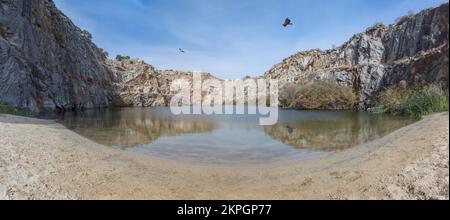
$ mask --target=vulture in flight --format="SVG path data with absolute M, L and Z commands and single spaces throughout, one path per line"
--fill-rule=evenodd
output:
M 183 49 L 179 48 L 179 50 L 181 53 L 185 53 L 185 51 Z
M 293 25 L 292 20 L 291 22 L 290 18 L 286 18 L 283 24 L 283 27 L 288 27 L 289 25 Z

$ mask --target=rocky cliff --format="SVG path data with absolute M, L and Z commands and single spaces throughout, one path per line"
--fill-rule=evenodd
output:
M 401 17 L 398 23 L 388 26 L 377 24 L 362 33 L 356 35 L 343 45 L 335 49 L 326 51 L 314 50 L 298 53 L 284 60 L 265 73 L 264 78 L 280 79 L 280 88 L 287 84 L 296 84 L 303 85 L 317 81 L 332 81 L 344 86 L 351 86 L 359 98 L 359 105 L 360 109 L 366 109 L 375 105 L 378 94 L 387 88 L 399 86 L 415 86 L 423 84 L 437 84 L 448 91 L 448 63 L 449 5 L 445 4 L 437 8 L 425 10 L 415 15 Z
M 173 80 L 183 78 L 191 80 L 192 72 L 170 71 L 161 71 L 139 60 L 108 60 L 103 51 L 91 42 L 90 34 L 79 29 L 62 13 L 57 9 L 51 0 L 0 0 L 0 104 L 34 110 L 67 111 L 115 105 L 140 106 L 168 106 L 171 97 L 170 84 Z M 265 73 L 263 77 L 279 79 L 281 86 L 292 83 L 302 85 L 317 81 L 330 81 L 352 88 L 359 100 L 359 108 L 365 109 L 375 105 L 378 94 L 387 88 L 399 86 L 412 86 L 432 83 L 448 89 L 448 62 L 449 6 L 446 4 L 439 7 L 401 18 L 397 24 L 386 26 L 380 24 L 368 29 L 363 33 L 356 35 L 343 45 L 335 49 L 326 51 L 314 50 L 298 53 L 288 58 Z M 203 79 L 214 78 L 209 74 L 203 74 Z
M 125 59 L 120 61 L 116 60 L 109 60 L 107 63 L 113 74 L 113 87 L 115 92 L 114 101 L 116 105 L 149 107 L 164 106 L 168 106 L 174 94 L 170 87 L 173 81 L 179 79 L 184 79 L 190 83 L 190 89 L 192 86 L 193 72 L 189 72 L 170 70 L 159 70 L 139 59 Z M 218 79 L 207 73 L 200 73 L 202 77 L 202 80 L 213 79 Z
M 60 111 L 109 106 L 112 100 L 110 85 L 112 76 L 105 63 L 106 57 L 101 50 L 92 43 L 89 35 L 78 28 L 63 14 L 57 9 L 51 0 L 0 0 L 0 103 L 16 107 L 25 108 L 37 111 L 46 109 Z
M 55 6 L 51 0 L 0 0 L 0 104 L 37 111 L 64 111 L 81 110 L 87 108 L 105 107 L 113 105 L 140 106 L 167 106 L 173 95 L 170 90 L 170 83 L 175 79 L 192 79 L 192 72 L 172 71 L 160 71 L 140 60 L 125 59 L 121 61 L 113 60 L 108 60 L 102 50 L 92 43 L 90 34 L 78 28 L 62 13 Z M 207 78 L 212 77 L 209 73 L 202 75 Z

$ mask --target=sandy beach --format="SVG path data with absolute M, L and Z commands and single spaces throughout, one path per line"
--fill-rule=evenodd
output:
M 396 131 L 380 139 L 339 152 L 324 158 L 259 166 L 238 167 L 190 165 L 136 154 L 121 152 L 93 142 L 52 121 L 6 115 L 0 115 L 0 199 L 12 200 L 21 199 L 449 199 L 449 117 L 448 112 L 425 117 L 420 121 Z

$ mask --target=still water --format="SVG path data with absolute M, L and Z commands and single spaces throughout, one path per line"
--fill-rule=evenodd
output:
M 60 117 L 58 121 L 77 133 L 98 143 L 125 151 L 150 155 L 166 159 L 188 162 L 198 164 L 263 164 L 281 162 L 292 160 L 302 160 L 326 156 L 331 153 L 349 148 L 384 136 L 395 130 L 414 122 L 412 119 L 407 118 L 356 112 L 302 111 L 280 110 L 278 124 L 271 126 L 258 126 L 259 115 L 188 115 L 176 116 L 171 113 L 169 108 L 119 108 L 91 111 Z

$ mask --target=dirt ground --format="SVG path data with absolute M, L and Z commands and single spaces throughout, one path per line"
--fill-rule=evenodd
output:
M 325 158 L 258 166 L 238 167 L 192 165 L 118 151 L 95 143 L 78 135 L 61 125 L 51 121 L 5 115 L 0 115 L 0 199 L 178 199 L 416 199 L 449 199 L 449 119 L 448 112 L 429 116 L 416 123 L 396 131 L 381 139 L 333 154 Z

